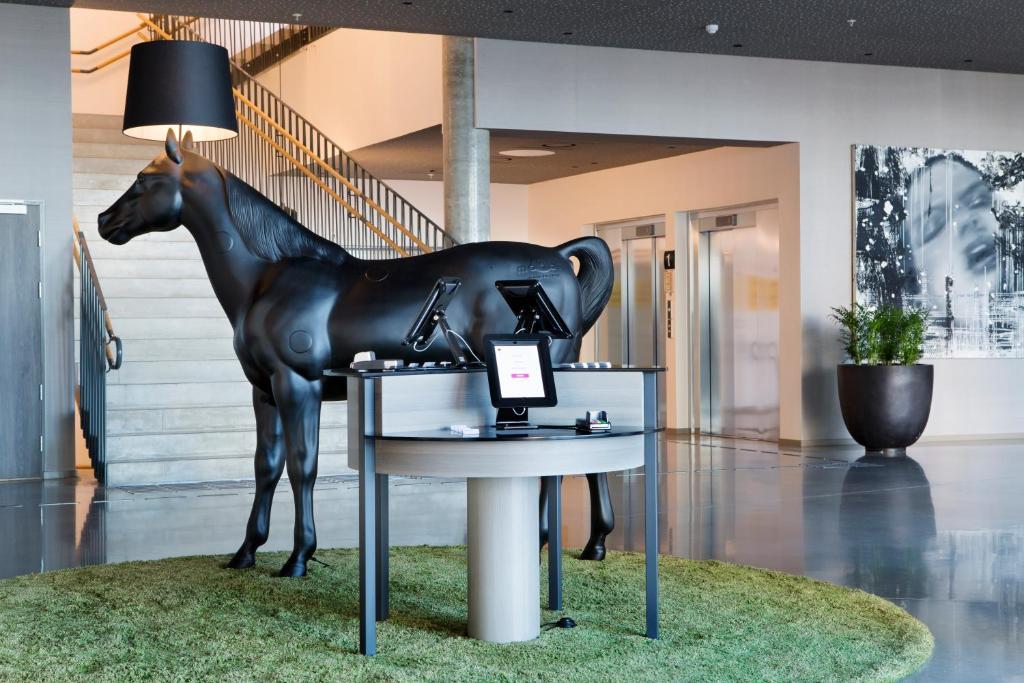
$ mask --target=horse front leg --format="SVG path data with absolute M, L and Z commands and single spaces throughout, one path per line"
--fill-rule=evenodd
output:
M 253 403 L 257 426 L 257 442 L 254 461 L 256 484 L 254 501 L 247 525 L 245 538 L 241 546 L 226 567 L 234 569 L 245 569 L 254 566 L 256 550 L 268 541 L 270 517 L 273 497 L 285 464 L 285 450 L 280 417 L 271 395 L 253 386 Z
M 289 577 L 306 576 L 307 563 L 316 550 L 316 536 L 313 511 L 313 489 L 316 481 L 322 388 L 322 382 L 307 380 L 288 368 L 283 368 L 274 373 L 272 381 L 273 396 L 281 418 L 286 452 L 286 466 L 295 504 L 295 519 L 293 552 L 280 571 L 280 576 Z
M 607 473 L 586 474 L 590 496 L 591 528 L 590 537 L 579 559 L 587 560 L 603 560 L 606 554 L 605 541 L 607 536 L 614 528 L 615 521 L 613 508 L 610 497 Z

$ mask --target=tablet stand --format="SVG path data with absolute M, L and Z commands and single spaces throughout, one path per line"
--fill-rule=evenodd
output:
M 453 337 L 444 310 L 440 308 L 434 311 L 433 316 L 437 325 L 444 337 L 455 363 L 455 367 L 468 367 L 466 355 Z
M 527 406 L 517 408 L 498 408 L 497 413 L 495 427 L 498 430 L 520 430 L 537 429 L 539 425 L 534 425 L 529 422 L 529 414 Z

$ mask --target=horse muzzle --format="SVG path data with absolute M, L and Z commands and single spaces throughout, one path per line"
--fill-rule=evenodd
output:
M 98 230 L 100 237 L 107 241 L 117 245 L 122 245 L 128 242 L 131 237 L 125 229 L 125 221 L 117 216 L 117 206 L 116 204 L 98 215 Z

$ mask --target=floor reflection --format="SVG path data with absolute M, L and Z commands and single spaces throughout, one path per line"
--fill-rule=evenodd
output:
M 697 440 L 668 440 L 661 444 L 659 482 L 659 551 L 673 555 L 724 560 L 798 573 L 859 588 L 893 600 L 926 622 L 937 638 L 936 655 L 915 680 L 1024 680 L 1024 486 L 1024 444 L 1000 443 L 916 446 L 907 459 L 869 459 L 853 448 L 790 450 L 763 443 L 704 437 Z M 0 483 L 0 577 L 90 564 L 181 555 L 233 552 L 239 543 L 253 495 L 250 482 L 107 489 L 86 481 Z M 396 544 L 448 544 L 465 542 L 465 482 L 410 478 L 392 481 L 392 541 Z M 353 477 L 326 477 L 317 482 L 316 515 L 321 547 L 352 546 L 356 541 L 357 486 Z M 618 523 L 608 542 L 613 549 L 643 549 L 643 472 L 633 471 L 609 477 Z M 567 545 L 582 546 L 586 540 L 589 511 L 585 479 L 566 478 L 563 529 Z M 270 549 L 287 550 L 291 545 L 292 499 L 285 483 L 279 491 L 272 521 Z
M 935 512 L 928 480 L 922 467 L 911 457 L 890 460 L 867 455 L 857 460 L 843 478 L 838 519 L 839 535 L 846 552 L 848 565 L 844 583 L 857 586 L 869 592 L 893 598 L 922 598 L 928 595 L 929 561 L 925 554 L 934 550 L 936 534 Z M 861 492 L 876 490 L 867 505 L 860 497 Z

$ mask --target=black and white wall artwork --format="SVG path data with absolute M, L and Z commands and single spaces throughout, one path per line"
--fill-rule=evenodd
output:
M 925 341 L 926 358 L 1024 358 L 1024 154 L 858 145 L 854 147 L 855 207 L 855 289 L 857 302 L 868 305 L 886 304 L 925 308 L 931 313 Z

